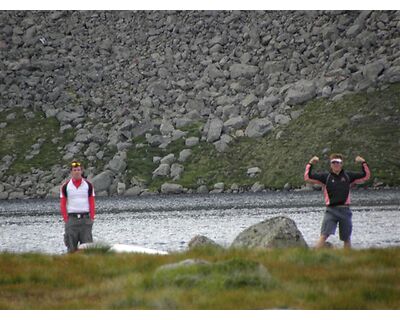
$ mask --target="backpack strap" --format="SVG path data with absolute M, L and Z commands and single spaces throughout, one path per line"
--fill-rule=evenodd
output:
M 85 180 L 88 185 L 88 197 L 92 197 L 91 196 L 93 192 L 93 187 L 92 183 L 91 183 L 85 179 Z
M 62 189 L 62 193 L 65 198 L 67 198 L 68 194 L 67 196 L 67 188 L 68 184 L 70 181 L 71 180 L 67 180 L 64 185 L 63 184 L 61 191 Z

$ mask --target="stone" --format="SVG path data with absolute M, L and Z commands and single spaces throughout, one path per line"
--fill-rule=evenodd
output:
M 175 263 L 167 264 L 160 267 L 156 269 L 155 274 L 159 273 L 163 271 L 177 269 L 184 267 L 188 267 L 198 265 L 210 265 L 211 263 L 205 260 L 199 259 L 188 259 Z
M 172 141 L 175 141 L 180 139 L 181 138 L 185 137 L 187 133 L 180 130 L 174 130 L 172 133 L 172 138 L 171 136 Z
M 400 66 L 393 66 L 385 71 L 384 76 L 387 82 L 391 83 L 395 83 L 400 82 Z
M 229 148 L 228 143 L 224 142 L 226 141 L 220 140 L 216 142 L 214 142 L 214 145 L 217 151 L 221 153 L 224 152 L 226 152 L 228 149 Z
M 192 155 L 192 151 L 189 149 L 185 149 L 181 151 L 179 155 L 178 161 L 181 162 L 186 162 L 191 155 Z
M 223 126 L 223 122 L 219 118 L 215 118 L 210 121 L 209 129 L 207 135 L 207 142 L 213 142 L 219 139 L 221 135 Z
M 26 199 L 28 198 L 27 195 L 26 197 L 23 191 L 13 191 L 8 194 L 8 200 Z
M 9 196 L 9 193 L 6 191 L 2 191 L 4 192 L 0 192 L 0 200 L 7 200 Z M 59 194 L 58 195 L 59 197 Z
M 175 119 L 175 127 L 179 129 L 184 128 L 188 126 L 194 122 L 195 120 L 190 118 L 184 117 L 183 118 L 179 118 Z
M 160 163 L 160 162 L 162 158 L 163 157 L 155 156 L 153 158 L 153 163 L 158 164 L 156 163 Z
M 69 123 L 78 118 L 81 118 L 83 115 L 79 113 L 75 112 L 70 112 L 62 111 L 58 113 L 57 113 L 56 117 L 58 121 L 62 124 Z
M 197 193 L 201 194 L 205 194 L 209 193 L 209 191 L 207 187 L 208 186 L 202 185 L 198 187 L 196 191 Z
M 220 190 L 224 190 L 225 184 L 223 182 L 219 182 L 219 183 L 214 184 L 214 189 Z
M 240 108 L 239 105 L 235 105 L 229 104 L 230 105 L 225 105 L 222 110 L 222 116 L 225 121 L 228 119 L 238 116 L 240 112 Z
M 169 154 L 162 158 L 160 161 L 161 164 L 166 164 L 171 165 L 176 160 L 175 155 L 171 153 L 172 154 Z
M 230 247 L 237 248 L 241 247 L 246 248 L 284 248 L 295 247 L 308 248 L 308 246 L 304 239 L 302 234 L 298 229 L 295 222 L 291 219 L 281 216 L 267 219 L 246 229 L 237 236 Z
M 241 101 L 241 105 L 246 108 L 254 105 L 258 102 L 258 98 L 253 94 L 250 94 L 246 96 L 244 100 Z
M 203 247 L 207 247 L 222 248 L 222 246 L 218 245 L 216 242 L 205 236 L 201 235 L 196 235 L 189 241 L 188 245 L 189 249 L 199 248 Z
M 315 97 L 316 93 L 316 87 L 313 81 L 305 80 L 301 80 L 297 82 L 288 90 L 285 100 L 285 102 L 289 105 L 296 105 L 301 104 L 308 101 L 314 97 Z
M 362 29 L 363 25 L 359 24 L 356 24 L 352 26 L 346 31 L 346 36 L 349 37 L 355 37 Z
M 248 120 L 242 117 L 242 116 L 239 116 L 231 118 L 223 123 L 223 131 L 225 132 L 229 132 L 232 130 L 236 130 L 244 127 L 248 124 Z
M 273 128 L 273 126 L 270 120 L 266 118 L 256 118 L 252 120 L 251 120 L 248 125 L 245 131 L 245 135 L 250 138 L 258 138 L 264 136 L 266 133 L 270 132 Z
M 172 164 L 170 171 L 170 177 L 175 181 L 180 179 L 181 175 L 184 171 L 184 167 L 182 165 L 174 163 L 175 164 Z
M 281 114 L 279 114 L 275 116 L 274 120 L 276 124 L 285 125 L 289 123 L 291 119 L 290 116 L 285 115 Z
M 159 135 L 148 135 L 147 134 L 146 139 L 149 145 L 153 147 L 157 147 L 161 145 L 164 141 L 165 140 L 163 136 Z
M 332 93 L 332 88 L 330 86 L 326 86 L 324 87 L 323 87 L 321 95 L 322 95 L 322 97 L 326 98 L 330 97 L 331 93 Z
M 165 177 L 169 175 L 170 173 L 170 165 L 165 163 L 166 164 L 161 164 L 158 168 L 153 171 L 152 176 L 153 174 L 153 179 L 157 177 Z
M 362 71 L 364 77 L 371 81 L 375 81 L 382 72 L 384 71 L 385 67 L 384 63 L 381 62 L 381 61 L 378 61 L 365 65 Z
M 256 182 L 256 184 L 255 182 L 251 188 L 251 191 L 255 193 L 258 192 L 264 191 L 265 189 L 265 185 L 258 182 Z
M 127 165 L 123 157 L 119 156 L 114 156 L 114 158 L 109 162 L 108 166 L 113 172 L 118 173 L 123 173 L 125 170 L 127 166 Z
M 162 135 L 168 135 L 172 134 L 175 129 L 171 122 L 167 120 L 164 119 L 161 124 L 160 127 L 160 131 Z
M 183 192 L 184 191 L 182 186 L 178 184 L 168 183 L 163 183 L 161 187 L 161 193 L 166 194 L 178 194 Z
M 185 140 L 185 146 L 190 147 L 196 146 L 199 142 L 199 138 L 197 137 L 190 137 Z
M 263 111 L 265 110 L 272 111 L 272 108 L 280 102 L 280 100 L 279 96 L 272 95 L 270 96 L 265 97 L 259 101 L 257 106 L 259 111 Z
M 283 72 L 285 68 L 285 61 L 266 61 L 263 68 L 264 72 L 264 74 L 267 75 L 274 73 L 281 72 Z
M 245 78 L 250 78 L 254 77 L 259 70 L 259 68 L 258 67 L 245 64 L 232 64 L 229 70 L 232 79 L 244 77 Z
M 97 175 L 93 178 L 91 182 L 92 182 L 95 192 L 108 191 L 112 184 L 114 179 L 114 175 L 112 171 L 108 170 L 105 171 Z
M 130 188 L 125 191 L 125 196 L 139 196 L 142 192 L 143 191 L 139 186 L 135 186 Z
M 252 167 L 247 170 L 247 176 L 252 177 L 254 177 L 261 173 L 263 171 L 260 168 L 256 167 Z
M 124 183 L 118 182 L 117 187 L 117 194 L 120 195 L 124 195 L 126 190 L 126 184 Z

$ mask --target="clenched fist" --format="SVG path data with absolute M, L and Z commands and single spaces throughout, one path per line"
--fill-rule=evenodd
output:
M 309 162 L 309 163 L 314 164 L 318 162 L 319 160 L 320 159 L 316 156 L 314 156 Z
M 361 162 L 365 162 L 365 159 L 360 156 L 358 156 L 355 158 L 355 162 L 357 163 Z

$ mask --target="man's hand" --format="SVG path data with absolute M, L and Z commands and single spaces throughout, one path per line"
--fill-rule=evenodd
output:
M 365 162 L 365 159 L 360 156 L 357 156 L 355 159 L 355 161 L 356 163 Z
M 314 156 L 309 162 L 309 163 L 314 164 L 316 164 L 319 160 L 320 159 L 316 156 Z

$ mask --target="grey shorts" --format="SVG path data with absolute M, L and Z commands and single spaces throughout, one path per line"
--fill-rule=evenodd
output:
M 339 236 L 340 240 L 345 241 L 351 240 L 350 239 L 352 231 L 352 213 L 349 207 L 327 207 L 322 223 L 321 230 L 321 235 L 327 236 L 335 234 L 337 224 L 339 224 Z

